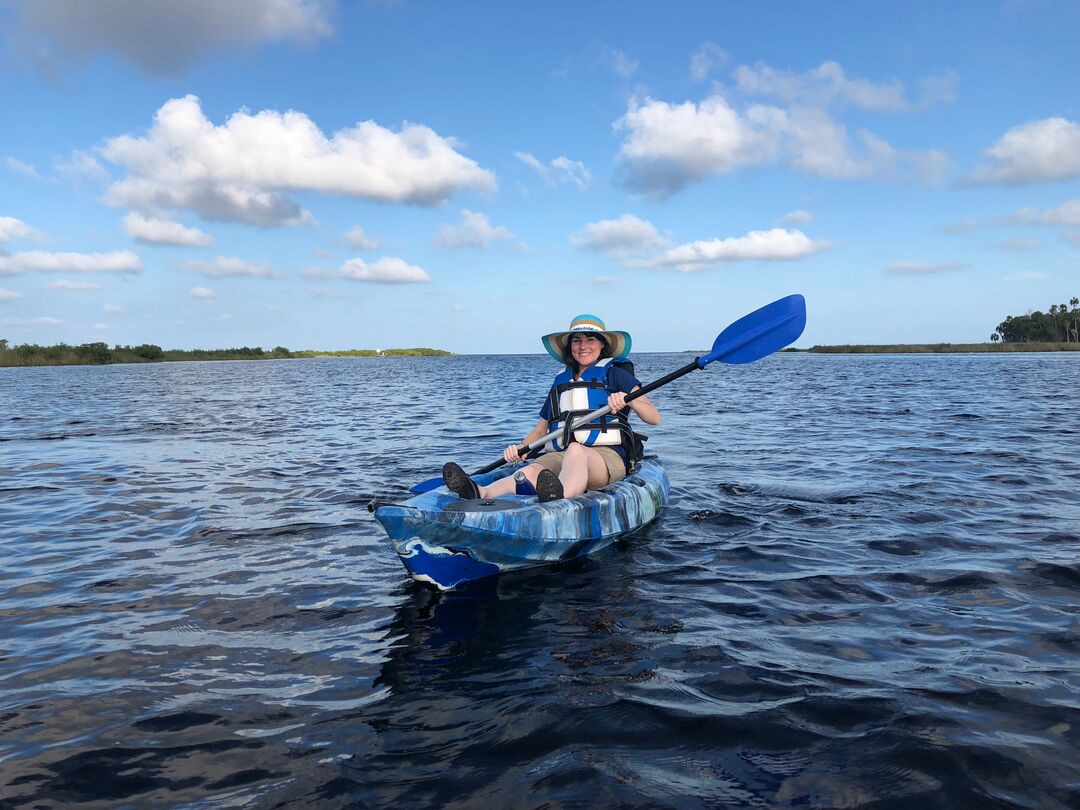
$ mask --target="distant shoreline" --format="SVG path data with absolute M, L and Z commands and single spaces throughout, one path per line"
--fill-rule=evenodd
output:
M 104 342 L 75 345 L 61 344 L 50 346 L 23 344 L 9 347 L 6 340 L 0 340 L 0 367 L 30 367 L 84 365 L 138 364 L 152 362 L 179 362 L 296 359 L 334 357 L 368 358 L 434 356 L 453 356 L 452 352 L 424 347 L 384 349 L 356 349 L 332 351 L 304 350 L 292 351 L 280 346 L 268 351 L 258 347 L 225 348 L 221 349 L 164 350 L 153 344 L 108 347 Z

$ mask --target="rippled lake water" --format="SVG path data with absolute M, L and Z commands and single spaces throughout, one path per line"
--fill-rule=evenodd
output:
M 1080 807 L 1080 424 L 1077 357 L 1053 355 L 831 356 L 782 354 L 745 367 L 711 366 L 653 394 L 665 423 L 647 431 L 673 482 L 672 500 L 649 529 L 585 562 L 507 576 L 442 597 L 409 579 L 364 505 L 436 474 L 446 459 L 481 467 L 532 427 L 553 366 L 544 356 L 302 360 L 0 370 L 0 806 L 761 807 Z M 647 382 L 689 361 L 686 354 L 637 357 L 639 377 Z

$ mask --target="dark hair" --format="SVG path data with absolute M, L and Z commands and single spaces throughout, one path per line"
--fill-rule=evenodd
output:
M 562 358 L 566 364 L 570 366 L 576 376 L 581 371 L 578 363 L 573 357 L 571 349 L 571 340 L 568 338 L 562 353 Z M 600 352 L 599 359 L 613 356 L 612 352 L 607 339 L 603 334 L 587 333 L 592 334 L 599 339 L 602 347 Z

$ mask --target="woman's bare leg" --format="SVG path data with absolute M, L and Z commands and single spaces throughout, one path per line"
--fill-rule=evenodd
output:
M 485 499 L 490 499 L 502 495 L 515 493 L 516 485 L 513 474 L 501 479 L 486 487 L 479 487 L 480 498 Z M 535 487 L 536 478 L 543 467 L 536 463 L 525 466 L 522 470 L 531 484 Z
M 587 490 L 606 486 L 609 482 L 609 472 L 602 456 L 594 449 L 574 442 L 567 448 L 559 478 L 563 486 L 564 497 L 573 497 L 581 494 Z

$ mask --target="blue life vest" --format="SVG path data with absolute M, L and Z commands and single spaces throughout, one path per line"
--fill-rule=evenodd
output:
M 579 379 L 575 379 L 572 368 L 568 366 L 555 379 L 549 394 L 550 406 L 552 417 L 549 421 L 549 431 L 561 431 L 560 436 L 552 440 L 550 448 L 557 451 L 566 449 L 566 445 L 575 441 L 586 446 L 616 446 L 633 447 L 633 434 L 626 415 L 607 414 L 571 432 L 569 428 L 572 423 L 586 414 L 607 404 L 609 394 L 613 392 L 607 385 L 608 370 L 612 367 L 612 358 L 604 358 L 583 371 Z

